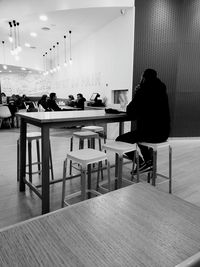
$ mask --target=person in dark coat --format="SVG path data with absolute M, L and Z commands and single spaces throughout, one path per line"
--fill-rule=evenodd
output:
M 75 102 L 74 103 L 75 108 L 76 107 L 84 110 L 84 104 L 86 100 L 80 92 L 78 95 L 77 93 L 77 98 Z
M 136 121 L 136 129 L 133 131 L 124 134 L 117 137 L 116 141 L 128 142 L 133 144 L 139 142 L 148 142 L 155 143 L 162 142 L 166 141 L 169 136 L 170 132 L 170 114 L 169 109 L 168 98 L 165 84 L 161 80 L 157 78 L 157 72 L 152 69 L 146 69 L 142 75 L 141 80 L 139 84 L 135 89 L 134 95 L 132 101 L 127 105 L 126 111 L 128 115 L 132 121 Z M 139 145 L 143 158 L 144 159 L 140 158 L 140 170 L 152 167 L 152 150 L 146 147 Z M 134 151 L 126 154 L 131 159 L 133 159 Z
M 45 93 L 44 95 L 42 95 L 41 99 L 39 99 L 38 103 L 38 107 L 40 104 L 45 111 L 50 111 L 49 107 L 48 109 L 47 101 L 48 97 Z
M 56 111 L 61 111 L 62 109 L 57 105 L 56 100 L 57 98 L 56 93 L 50 93 L 49 99 L 47 101 L 47 106 L 49 110 Z

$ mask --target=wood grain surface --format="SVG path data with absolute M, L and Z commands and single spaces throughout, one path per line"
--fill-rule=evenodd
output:
M 146 184 L 136 184 L 112 192 L 39 217 L 30 220 L 0 231 L 0 266 L 75 266 L 79 267 L 84 266 L 88 267 L 101 266 L 153 266 L 172 267 L 198 252 L 200 248 L 200 208 L 193 205 L 172 195 L 159 191 L 151 186 Z

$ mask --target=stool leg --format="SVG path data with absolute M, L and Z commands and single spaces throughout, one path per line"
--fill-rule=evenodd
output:
M 107 159 L 107 169 L 108 183 L 108 190 L 111 191 L 111 186 L 110 173 L 110 163 Z
M 39 177 L 41 174 L 41 170 L 40 166 L 41 168 L 40 161 L 40 147 L 39 140 L 36 140 L 36 145 L 37 157 L 38 167 L 38 171 Z
M 100 162 L 98 162 L 98 166 L 97 175 L 97 180 L 96 187 L 96 191 L 98 191 L 99 187 L 99 171 L 101 167 L 100 164 Z
M 49 152 L 50 166 L 52 180 L 54 180 L 53 166 L 52 155 L 51 149 L 51 145 L 49 141 Z
M 66 179 L 67 162 L 67 160 L 66 158 L 63 164 L 63 179 L 62 190 L 62 194 L 61 207 L 64 207 L 65 191 Z
M 19 147 L 19 138 L 17 141 L 17 181 L 19 181 L 20 167 L 19 158 L 20 160 L 20 155 L 19 150 L 20 152 Z
M 119 156 L 118 161 L 118 173 L 117 184 L 117 188 L 121 188 L 122 186 L 122 172 L 123 160 L 123 156 Z
M 73 135 L 70 139 L 70 151 L 73 151 Z M 72 161 L 70 160 L 69 174 L 72 175 Z
M 99 143 L 99 150 L 102 151 L 101 140 L 100 136 L 98 137 Z M 101 172 L 101 178 L 103 181 L 103 175 L 102 162 L 101 163 L 101 170 L 100 168 Z
M 170 145 L 169 147 L 169 192 L 171 195 L 172 191 L 172 149 Z
M 102 151 L 101 140 L 100 135 L 98 139 L 99 143 L 99 151 Z
M 84 200 L 86 199 L 86 169 L 83 169 L 82 167 L 81 172 L 81 199 Z
M 79 149 L 84 149 L 84 139 L 81 139 L 80 137 L 79 144 Z
M 32 184 L 32 143 L 30 142 L 28 142 L 28 161 L 29 175 L 29 180 Z
M 88 171 L 87 169 L 88 173 L 88 190 L 91 190 L 91 166 L 92 168 L 91 164 L 88 164 L 88 169 L 87 167 Z M 91 198 L 91 194 L 92 193 L 88 192 L 88 198 Z
M 137 183 L 141 182 L 140 181 L 139 172 L 139 154 L 137 150 L 135 152 L 136 163 L 137 175 Z
M 153 170 L 152 181 L 152 185 L 155 186 L 156 184 L 156 180 L 157 166 L 157 151 L 153 151 Z
M 117 166 L 118 161 L 118 157 L 119 157 L 117 153 L 115 155 L 115 177 L 118 177 L 118 164 Z

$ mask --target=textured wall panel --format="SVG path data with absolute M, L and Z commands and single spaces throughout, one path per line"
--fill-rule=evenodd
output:
M 135 4 L 136 8 L 135 23 L 135 36 L 134 59 L 133 82 L 133 88 L 138 83 L 142 71 L 149 67 L 156 69 L 161 79 L 166 85 L 168 90 L 172 123 L 172 127 L 171 136 L 199 136 L 200 134 L 200 82 L 200 0 L 195 0 L 136 0 Z

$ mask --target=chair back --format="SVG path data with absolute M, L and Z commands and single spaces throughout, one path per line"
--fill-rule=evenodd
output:
M 8 118 L 12 116 L 9 108 L 7 107 L 9 106 L 4 105 L 6 106 L 3 105 L 1 106 L 0 107 L 0 118 Z

